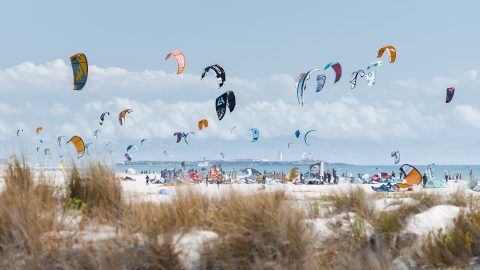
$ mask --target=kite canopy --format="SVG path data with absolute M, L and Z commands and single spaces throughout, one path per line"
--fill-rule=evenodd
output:
M 312 73 L 318 71 L 320 71 L 320 69 L 312 69 L 307 72 L 299 74 L 297 85 L 297 97 L 298 103 L 302 105 L 303 107 L 304 99 L 304 92 L 306 89 L 306 81 L 310 79 L 311 72 Z M 317 92 L 320 91 L 325 83 L 324 79 L 322 83 L 322 79 L 317 77 Z M 326 79 L 325 75 L 321 74 L 323 75 L 319 75 L 320 77 L 322 76 Z
M 227 91 L 221 95 L 215 100 L 215 104 L 217 116 L 219 120 L 222 120 L 225 114 L 226 114 L 226 109 L 228 105 L 228 107 L 230 112 L 234 112 L 233 111 L 236 105 L 236 100 L 235 95 L 233 91 Z
M 119 115 L 118 120 L 120 125 L 124 125 L 123 124 L 125 120 L 126 114 L 129 113 L 133 112 L 133 110 L 131 109 L 125 109 L 119 113 Z
M 310 133 L 318 130 L 310 130 L 306 132 L 304 136 L 304 141 L 307 146 L 310 146 L 310 144 L 308 144 L 307 139 L 307 137 L 309 134 Z
M 259 138 L 260 134 L 258 129 L 257 128 L 253 128 L 249 130 L 252 132 L 252 142 L 256 142 Z
M 291 148 L 291 145 L 295 144 L 293 142 L 289 142 L 288 144 L 288 148 Z
M 93 132 L 93 136 L 96 138 L 97 138 L 99 133 L 101 133 L 101 130 L 96 130 Z
M 405 176 L 406 183 L 409 185 L 415 185 L 420 184 L 422 180 L 422 176 L 420 172 L 414 166 L 407 164 L 403 164 L 400 168 L 400 170 Z
M 304 103 L 304 92 L 306 89 L 306 83 L 310 78 L 311 74 L 314 72 L 320 71 L 320 69 L 312 69 L 307 72 L 303 73 L 300 74 L 297 81 L 297 99 L 299 104 L 303 105 Z M 326 76 L 324 74 L 321 74 L 317 75 L 317 81 L 316 92 L 320 92 L 323 88 L 325 84 L 326 80 Z
M 362 79 L 365 75 L 365 72 L 363 70 L 360 70 L 353 72 L 350 80 L 350 88 L 353 89 L 356 87 L 358 77 L 359 75 Z
M 228 107 L 230 112 L 234 112 L 233 111 L 236 105 L 236 99 L 235 95 L 233 91 L 228 91 L 227 104 Z
M 141 139 L 140 144 L 142 147 L 144 143 L 144 142 L 148 140 L 149 139 Z
M 43 130 L 43 128 L 41 127 L 37 127 L 35 131 L 37 135 L 41 133 Z
M 82 137 L 77 136 L 73 136 L 67 143 L 71 143 L 75 146 L 77 153 L 77 157 L 79 158 L 83 156 L 85 152 L 85 146 L 84 141 L 80 138 Z
M 199 121 L 198 124 L 198 128 L 199 130 L 203 130 L 203 128 L 207 128 L 208 126 L 208 121 L 207 119 L 203 119 Z
M 296 138 L 300 138 L 299 137 L 301 133 L 299 130 L 296 130 L 294 134 L 295 134 Z
M 179 143 L 181 140 L 183 136 L 182 137 L 182 132 L 176 132 L 172 135 L 177 137 L 176 143 Z
M 387 46 L 380 48 L 377 55 L 377 58 L 381 58 L 386 50 L 389 54 L 390 58 L 390 63 L 391 63 L 395 62 L 396 58 L 396 51 L 395 47 L 391 45 L 387 45 Z
M 433 177 L 435 163 L 431 163 L 433 164 L 428 164 L 425 172 L 427 175 L 428 179 L 432 179 Z
M 447 87 L 446 94 L 446 103 L 450 103 L 452 100 L 455 93 L 455 88 L 453 87 L 449 87 L 448 89 Z
M 190 132 L 186 133 L 182 133 L 182 137 L 183 137 L 186 144 L 189 144 L 187 140 L 188 135 L 191 134 L 195 135 L 195 133 L 193 132 Z
M 84 87 L 87 81 L 88 73 L 88 65 L 86 56 L 82 53 L 78 53 L 70 57 L 73 73 L 73 80 L 74 90 L 82 90 Z
M 57 142 L 59 146 L 60 149 L 61 147 L 62 139 L 63 139 L 67 138 L 64 136 L 61 136 L 57 137 Z
M 165 61 L 169 59 L 173 55 L 176 59 L 178 67 L 177 72 L 177 74 L 181 74 L 185 68 L 186 60 L 184 55 L 183 52 L 176 50 L 167 54 L 165 58 Z
M 336 74 L 334 83 L 338 82 L 340 79 L 342 75 L 342 68 L 340 63 L 335 61 L 326 65 L 324 69 L 325 70 L 331 67 L 335 72 L 335 74 Z
M 131 149 L 138 150 L 137 146 L 133 145 L 128 145 L 130 146 L 127 146 L 126 150 L 128 153 Z
M 16 133 L 17 137 L 21 134 L 20 133 L 21 131 L 23 134 L 23 129 L 18 129 Z
M 214 65 L 212 65 L 205 68 L 201 76 L 201 79 L 203 79 L 210 70 L 213 70 L 215 72 L 219 88 L 223 86 L 223 85 L 226 80 L 226 75 L 224 69 L 220 66 L 216 64 Z
M 130 162 L 132 159 L 132 157 L 128 152 L 124 154 L 124 156 L 126 159 L 126 161 Z
M 366 78 L 368 86 L 372 86 L 375 84 L 376 76 L 376 75 L 378 72 L 379 67 L 382 65 L 382 61 L 378 61 L 371 63 L 367 68 L 367 78 Z
M 105 116 L 108 115 L 110 115 L 110 112 L 105 112 L 101 114 L 99 124 L 102 125 L 103 125 L 104 119 L 105 121 Z
M 326 80 L 326 76 L 322 74 L 318 75 L 317 76 L 317 83 L 316 92 L 320 92 L 323 88 L 325 84 Z
M 260 174 L 262 173 L 257 170 L 253 168 L 246 168 L 240 171 L 248 176 L 255 176 L 262 175 Z
M 396 151 L 394 151 L 391 153 L 391 157 L 394 158 L 394 163 L 397 164 L 400 162 L 400 153 L 397 149 Z

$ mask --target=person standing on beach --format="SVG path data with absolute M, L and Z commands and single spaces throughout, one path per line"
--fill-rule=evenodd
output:
M 146 184 L 148 187 L 150 180 L 148 174 L 146 177 Z
M 205 180 L 206 183 L 207 188 L 208 186 L 208 180 L 209 176 L 207 173 L 206 178 L 206 182 Z
M 422 178 L 423 182 L 423 186 L 424 188 L 428 180 L 427 174 L 425 172 Z
M 448 173 L 446 170 L 444 173 L 445 182 L 448 182 L 448 177 L 449 179 Z

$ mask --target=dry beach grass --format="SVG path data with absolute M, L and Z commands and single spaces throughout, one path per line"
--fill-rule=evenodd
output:
M 328 195 L 312 201 L 299 201 L 282 191 L 260 191 L 247 194 L 231 191 L 222 197 L 210 197 L 190 189 L 173 194 L 168 202 L 136 202 L 125 198 L 114 172 L 98 163 L 91 164 L 84 170 L 73 169 L 66 175 L 67 181 L 65 187 L 55 187 L 45 176 L 33 174 L 27 165 L 14 158 L 10 161 L 5 176 L 5 187 L 0 196 L 0 269 L 301 269 L 394 269 L 403 266 L 410 268 L 453 267 L 468 267 L 480 253 L 480 214 L 477 209 L 478 201 L 475 196 L 467 195 L 463 189 L 447 196 L 421 192 L 398 194 L 370 194 L 359 188 Z M 438 205 L 460 206 L 462 210 L 449 229 L 430 232 L 424 239 L 404 232 L 410 219 Z M 377 204 L 390 206 L 390 208 L 378 208 Z

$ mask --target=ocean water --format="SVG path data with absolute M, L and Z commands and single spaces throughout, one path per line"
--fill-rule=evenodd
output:
M 293 167 L 297 166 L 302 173 L 308 172 L 311 163 L 303 162 L 276 162 L 254 161 L 217 161 L 209 163 L 209 166 L 199 166 L 201 162 L 185 162 L 185 166 L 187 170 L 193 169 L 200 170 L 203 168 L 208 168 L 213 164 L 221 166 L 224 171 L 239 171 L 246 168 L 254 168 L 261 172 L 282 172 L 288 174 Z M 390 173 L 393 171 L 398 176 L 400 165 L 356 165 L 332 163 L 334 164 L 325 163 L 325 169 L 335 169 L 340 175 L 346 172 L 350 172 L 354 175 L 366 173 L 370 175 L 380 172 L 386 172 Z M 138 173 L 145 171 L 152 173 L 158 173 L 162 170 L 169 169 L 173 169 L 177 170 L 181 168 L 181 162 L 140 162 L 127 165 L 119 164 L 116 165 L 117 172 L 124 172 L 131 167 Z M 434 176 L 437 178 L 443 178 L 445 170 L 452 176 L 457 172 L 461 173 L 464 180 L 467 180 L 471 169 L 476 176 L 480 175 L 480 165 L 434 165 Z M 422 173 L 424 173 L 427 165 L 418 165 L 412 164 Z

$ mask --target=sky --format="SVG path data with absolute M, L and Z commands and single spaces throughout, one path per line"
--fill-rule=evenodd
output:
M 291 1 L 82 1 L 82 6 L 73 1 L 19 1 L 6 2 L 0 12 L 0 90 L 2 94 L 0 101 L 0 155 L 4 157 L 20 152 L 31 154 L 33 159 L 46 160 L 35 152 L 40 137 L 44 142 L 40 148 L 50 148 L 55 157 L 74 154 L 71 144 L 58 149 L 56 137 L 78 135 L 91 144 L 89 150 L 91 157 L 104 155 L 106 142 L 112 141 L 112 160 L 121 163 L 127 144 L 139 144 L 140 139 L 147 138 L 147 144 L 132 153 L 134 160 L 186 160 L 219 159 L 222 151 L 227 159 L 259 159 L 276 160 L 280 150 L 286 160 L 299 160 L 305 152 L 317 159 L 358 164 L 392 164 L 390 154 L 394 149 L 401 152 L 402 162 L 420 164 L 435 162 L 439 164 L 480 164 L 480 76 L 478 27 L 480 18 L 475 13 L 480 7 L 478 1 L 306 1 L 300 3 Z M 304 107 L 297 103 L 295 81 L 297 74 L 313 68 L 322 68 L 331 61 L 339 61 L 344 69 L 341 81 L 332 85 L 333 70 L 326 70 L 327 82 L 321 93 L 315 93 L 315 77 L 307 83 Z M 349 89 L 350 74 L 376 60 L 377 50 L 389 43 L 397 48 L 397 61 L 391 65 L 385 57 L 374 87 L 368 87 L 362 78 L 354 90 Z M 86 53 L 89 64 L 88 83 L 82 91 L 72 91 L 72 74 L 69 57 L 78 52 Z M 238 106 L 221 121 L 216 118 L 214 102 L 216 97 L 229 90 L 234 90 Z M 227 80 L 223 88 L 218 89 L 214 75 L 200 81 L 202 69 L 211 64 L 219 64 L 226 70 Z M 177 76 L 175 60 L 164 61 L 165 54 L 173 50 L 182 50 L 186 55 L 187 63 L 184 74 Z M 172 134 L 177 131 L 195 131 L 189 142 L 176 144 Z M 111 112 L 96 140 L 92 132 L 99 128 L 98 118 L 105 111 Z M 134 109 L 122 127 L 117 123 L 118 113 L 125 108 Z M 309 139 L 310 147 L 293 135 L 297 129 L 303 133 L 314 128 Z M 445 89 L 452 86 L 458 89 L 451 104 L 445 104 Z M 255 127 L 260 130 L 260 139 L 252 144 L 249 129 Z M 197 122 L 205 117 L 211 123 L 205 131 L 198 131 Z M 45 131 L 37 137 L 34 130 L 41 125 Z M 24 129 L 20 137 L 15 136 L 17 129 Z

